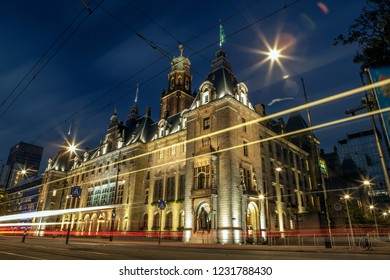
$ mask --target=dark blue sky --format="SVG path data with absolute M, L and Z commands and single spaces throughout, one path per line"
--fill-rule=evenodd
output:
M 365 4 L 365 0 L 321 1 L 302 0 L 202 1 L 170 1 L 160 2 L 121 0 L 106 0 L 99 6 L 100 1 L 85 1 L 93 11 L 91 15 L 79 0 L 53 1 L 0 1 L 0 160 L 6 161 L 10 148 L 19 141 L 32 142 L 45 147 L 44 159 L 41 165 L 46 166 L 47 157 L 54 155 L 71 123 L 79 141 L 84 141 L 84 146 L 95 147 L 104 136 L 115 106 L 120 120 L 125 120 L 134 101 L 136 84 L 140 84 L 138 101 L 142 115 L 146 106 L 151 106 L 154 119 L 158 119 L 161 91 L 166 88 L 170 64 L 169 60 L 139 37 L 136 32 L 171 55 L 178 56 L 177 46 L 179 39 L 184 45 L 184 55 L 189 57 L 192 64 L 193 90 L 197 89 L 209 72 L 211 63 L 218 48 L 220 19 L 227 37 L 224 47 L 237 78 L 248 85 L 250 102 L 268 104 L 275 98 L 288 98 L 271 106 L 265 106 L 268 114 L 303 104 L 303 95 L 299 78 L 293 74 L 288 80 L 282 80 L 283 72 L 278 66 L 269 71 L 269 63 L 258 64 L 266 57 L 258 52 L 267 49 L 265 40 L 273 47 L 277 40 L 279 46 L 289 46 L 283 53 L 289 56 L 288 65 L 305 80 L 309 100 L 315 100 L 360 86 L 359 66 L 352 63 L 352 58 L 356 51 L 356 46 L 333 46 L 333 40 L 338 34 L 346 32 Z M 359 96 L 312 109 L 312 119 L 314 124 L 344 117 L 344 110 L 359 106 Z M 329 150 L 347 132 L 369 127 L 368 123 L 362 122 L 315 132 L 325 149 Z M 22 79 L 53 43 L 53 47 L 26 78 Z M 54 42 L 69 25 L 70 27 L 59 40 Z

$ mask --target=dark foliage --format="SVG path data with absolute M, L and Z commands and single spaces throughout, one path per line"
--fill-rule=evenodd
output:
M 390 66 L 390 0 L 367 0 L 367 7 L 363 8 L 361 15 L 359 16 L 349 28 L 347 35 L 343 35 L 341 34 L 335 39 L 334 44 L 340 43 L 344 45 L 356 43 L 358 44 L 358 50 L 353 60 L 354 63 L 361 64 L 361 69 L 373 67 Z

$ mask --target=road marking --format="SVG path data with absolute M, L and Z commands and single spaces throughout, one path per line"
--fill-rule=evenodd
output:
M 26 258 L 34 259 L 39 260 L 46 260 L 41 258 L 28 256 L 26 255 L 22 255 L 14 253 L 4 252 L 6 251 L 0 251 L 0 253 L 11 255 L 18 256 Z

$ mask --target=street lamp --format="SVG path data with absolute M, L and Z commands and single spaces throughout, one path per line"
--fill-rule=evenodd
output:
M 69 242 L 70 233 L 72 226 L 73 228 L 74 220 L 74 212 L 72 212 L 70 216 L 70 219 L 69 224 L 67 229 L 67 233 L 65 243 L 66 244 L 70 243 Z M 68 198 L 72 199 L 70 201 L 69 209 L 70 209 L 74 208 L 77 204 L 77 202 L 76 202 L 79 196 L 71 194 L 71 196 L 67 196 L 66 198 L 70 197 Z M 67 151 L 68 150 L 70 154 L 70 157 L 73 153 L 77 155 L 76 150 L 77 150 L 77 146 L 73 143 L 68 143 Z M 73 207 L 72 205 L 73 203 Z
M 321 184 L 322 189 L 322 193 L 320 199 L 320 207 L 321 213 L 320 218 L 321 229 L 322 231 L 327 225 L 328 235 L 324 234 L 325 242 L 325 248 L 331 248 L 332 246 L 330 240 L 331 234 L 330 219 L 326 201 L 326 196 L 325 183 L 324 178 L 319 169 L 319 158 L 318 151 L 315 146 L 315 138 L 312 130 L 310 129 L 309 133 L 310 141 L 310 152 L 313 162 L 313 167 L 314 169 L 312 173 L 313 177 L 313 182 L 316 187 Z M 307 94 L 304 80 L 294 69 L 290 67 L 288 63 L 284 63 L 289 69 L 289 70 L 297 76 L 300 80 L 302 85 L 305 105 L 308 101 Z M 273 61 L 279 61 L 279 58 L 282 56 L 279 50 L 273 49 L 268 52 L 268 58 Z M 307 119 L 309 128 L 313 127 L 312 126 L 311 116 L 309 107 L 306 107 Z M 318 183 L 320 177 L 321 179 L 321 183 Z
M 264 215 L 259 214 L 259 219 L 261 232 L 261 236 L 266 242 L 268 239 L 268 234 L 267 230 L 269 230 L 269 222 L 270 224 L 269 217 L 268 201 L 267 197 L 264 194 L 260 194 L 259 196 L 260 204 L 260 213 L 264 213 Z
M 370 205 L 369 208 L 372 212 L 374 219 L 375 226 L 376 230 L 376 234 L 377 238 L 379 238 L 379 234 L 377 222 L 376 216 L 375 209 L 374 205 Z
M 285 237 L 284 230 L 284 223 L 283 212 L 282 199 L 282 195 L 280 187 L 280 180 L 279 176 L 282 169 L 281 167 L 277 167 L 275 168 L 276 174 L 276 190 L 277 204 L 278 218 L 279 230 L 281 234 L 281 238 L 283 238 Z
M 355 243 L 353 230 L 351 220 L 348 204 L 348 200 L 351 198 L 350 195 L 347 194 L 345 195 L 344 196 L 345 205 L 346 207 L 348 220 L 349 224 L 350 232 L 352 240 L 352 246 L 355 246 Z

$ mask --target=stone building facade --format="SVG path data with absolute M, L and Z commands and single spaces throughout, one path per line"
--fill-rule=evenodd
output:
M 268 127 L 261 119 L 265 114 L 261 105 L 253 107 L 248 97 L 248 89 L 244 82 L 238 81 L 223 50 L 219 49 L 208 76 L 200 86 L 198 93 L 191 93 L 192 79 L 189 59 L 183 56 L 184 49 L 180 48 L 180 55 L 171 61 L 172 70 L 168 75 L 168 90 L 163 92 L 161 99 L 160 120 L 152 121 L 150 107 L 140 116 L 137 103 L 132 106 L 125 122 L 119 121 L 115 112 L 111 117 L 105 137 L 95 149 L 71 152 L 65 148 L 73 141 L 69 138 L 65 141 L 64 146 L 54 158 L 50 160 L 44 175 L 42 190 L 37 210 L 75 209 L 74 213 L 42 219 L 59 221 L 61 230 L 68 227 L 82 235 L 94 235 L 114 230 L 118 235 L 133 232 L 151 237 L 160 230 L 174 238 L 182 238 L 183 242 L 235 244 L 245 243 L 252 236 L 258 242 L 267 240 L 272 233 L 284 238 L 289 231 L 297 231 L 298 214 L 305 215 L 307 206 L 313 202 L 308 193 L 311 187 L 308 160 L 309 154 Z M 73 198 L 70 192 L 72 186 L 80 186 L 82 190 L 80 198 Z M 159 210 L 159 200 L 166 200 L 166 209 Z

